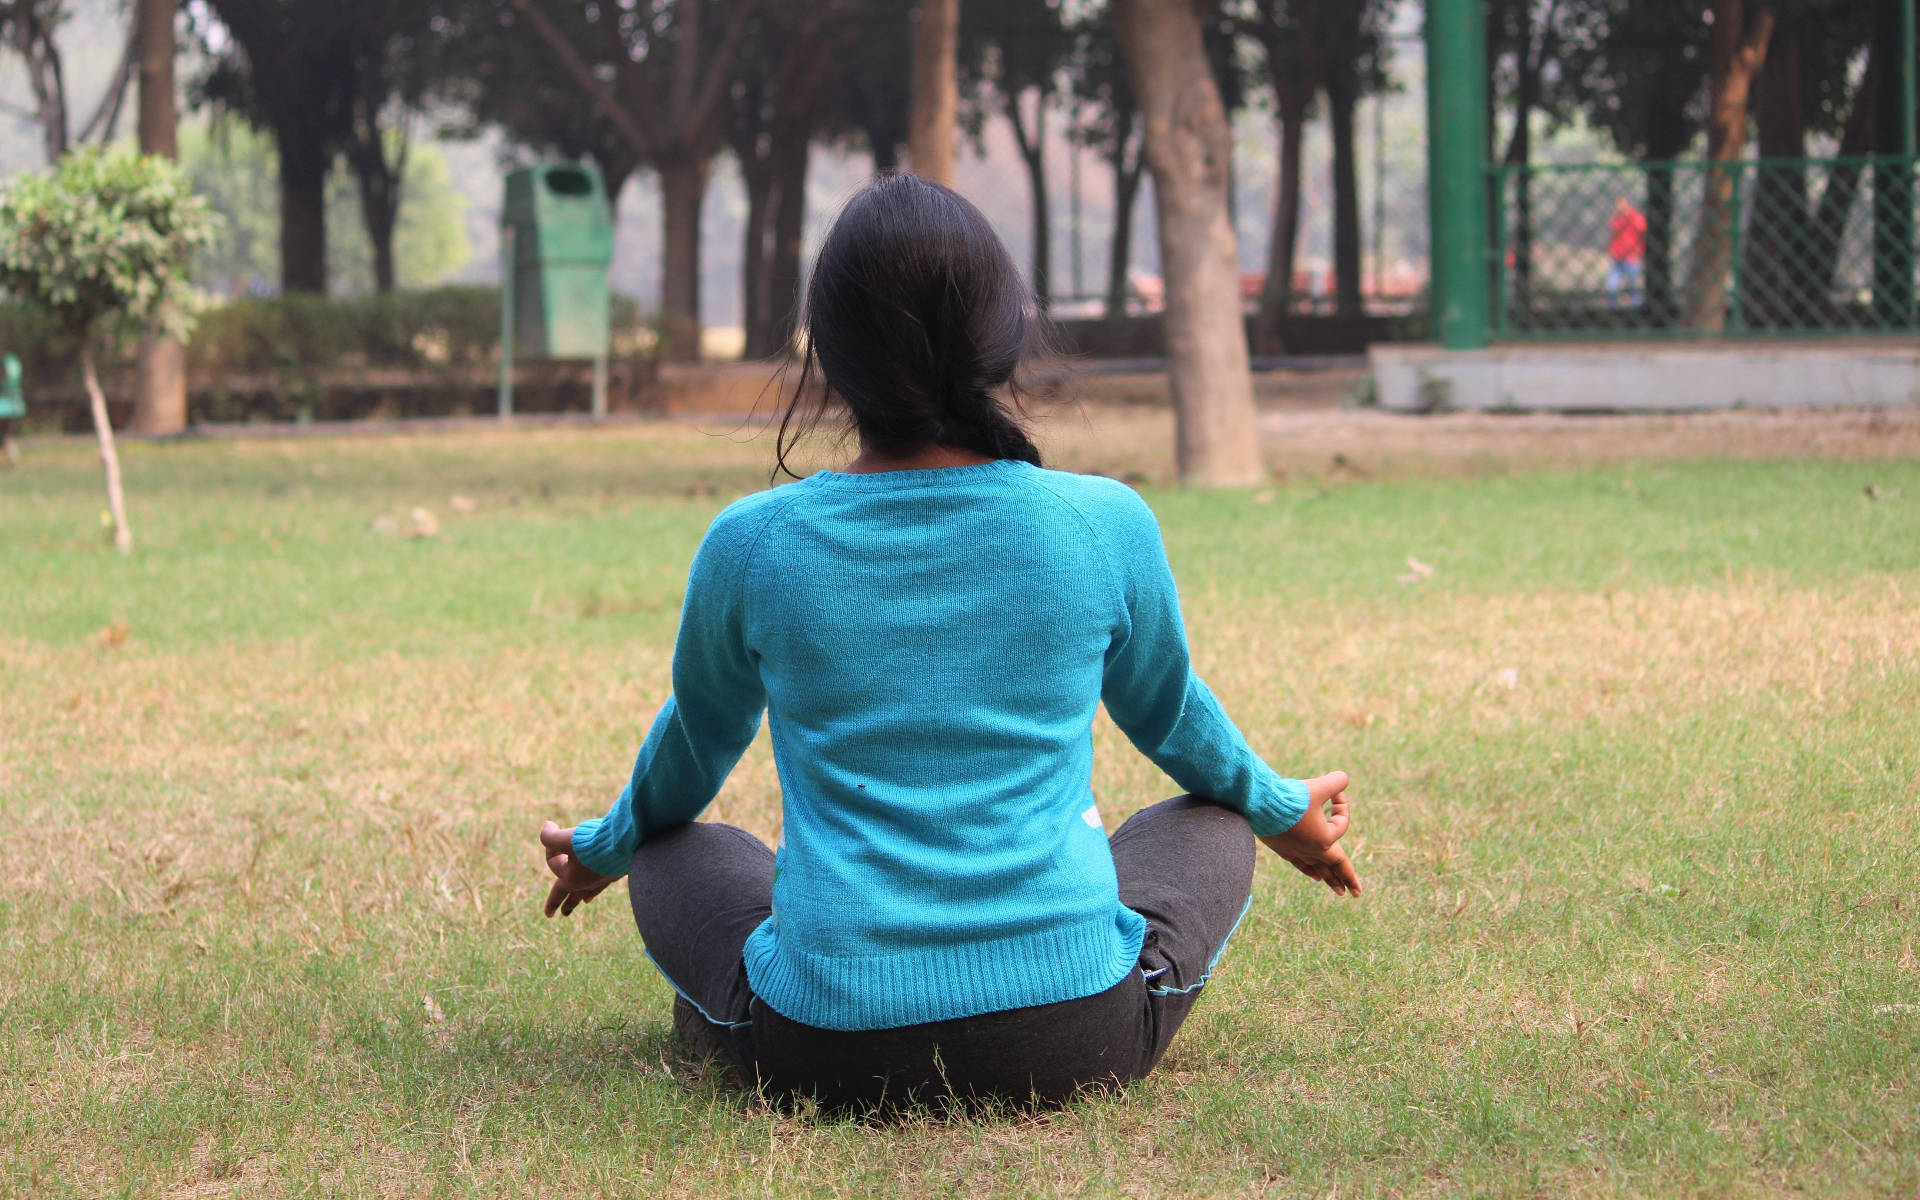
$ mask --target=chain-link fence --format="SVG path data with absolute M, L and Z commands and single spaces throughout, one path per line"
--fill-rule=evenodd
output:
M 1916 161 L 1899 157 L 1746 161 L 1718 167 L 1696 162 L 1492 167 L 1496 338 L 1879 334 L 1916 331 Z

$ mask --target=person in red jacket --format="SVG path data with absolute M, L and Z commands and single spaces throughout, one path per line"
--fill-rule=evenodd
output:
M 1616 199 L 1609 225 L 1609 253 L 1611 264 L 1605 282 L 1610 307 L 1637 306 L 1641 303 L 1646 232 L 1646 219 L 1625 196 Z

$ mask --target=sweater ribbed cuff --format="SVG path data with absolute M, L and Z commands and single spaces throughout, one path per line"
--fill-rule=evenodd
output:
M 590 818 L 576 826 L 572 837 L 574 856 L 581 864 L 600 875 L 611 878 L 620 878 L 630 871 L 632 852 L 630 848 L 623 852 L 617 831 L 609 828 L 609 823 L 603 818 Z
M 1293 828 L 1304 815 L 1310 805 L 1310 795 L 1304 781 L 1274 776 L 1267 781 L 1268 786 L 1256 792 L 1250 800 L 1245 816 L 1256 836 L 1264 837 L 1283 833 Z

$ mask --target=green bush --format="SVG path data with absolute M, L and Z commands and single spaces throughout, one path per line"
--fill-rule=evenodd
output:
M 432 377 L 467 376 L 495 361 L 500 323 L 498 290 L 492 287 L 448 286 L 350 298 L 330 298 L 301 294 L 235 301 L 203 311 L 188 350 L 188 369 L 197 386 L 216 386 L 226 380 L 253 382 L 268 380 L 296 389 L 371 371 L 395 371 Z M 31 387 L 71 373 L 78 343 L 49 316 L 11 304 L 0 304 L 0 352 L 12 351 L 21 355 Z M 114 329 L 95 338 L 101 369 L 111 375 L 131 368 L 138 337 L 130 331 Z M 633 331 L 640 317 L 632 299 L 614 296 L 612 318 L 615 331 Z
M 200 377 L 276 375 L 321 376 L 372 369 L 398 369 L 432 373 L 467 369 L 492 358 L 499 335 L 498 290 L 478 287 L 445 287 L 342 299 L 297 294 L 268 299 L 244 299 L 207 312 L 189 356 L 190 370 Z

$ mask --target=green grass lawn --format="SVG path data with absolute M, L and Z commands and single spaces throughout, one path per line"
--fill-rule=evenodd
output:
M 686 564 L 714 511 L 765 482 L 768 447 L 665 424 L 600 431 L 137 445 L 124 449 L 137 552 L 116 557 L 100 536 L 97 466 L 82 442 L 32 446 L 0 493 L 0 1193 L 27 1195 L 861 1195 L 936 1192 L 1097 1195 L 1916 1195 L 1920 1169 L 1920 462 L 1646 462 L 1453 478 L 1419 472 L 1211 494 L 1145 489 L 1163 521 L 1201 667 L 1258 748 L 1289 773 L 1351 770 L 1363 899 L 1344 904 L 1267 858 L 1251 914 L 1162 1070 L 1129 1092 L 1042 1115 L 885 1123 L 772 1112 L 690 1059 L 670 1034 L 667 988 L 645 961 L 618 891 L 566 922 L 543 922 L 536 823 L 601 813 L 662 697 Z M 1102 721 L 1095 784 L 1110 823 L 1173 790 Z M 778 784 L 763 740 L 709 814 L 773 836 Z M 415 506 L 432 511 L 438 536 L 405 536 Z M 1101 465 L 1068 437 L 1063 463 Z M 1434 571 L 1407 583 L 1409 555 Z

